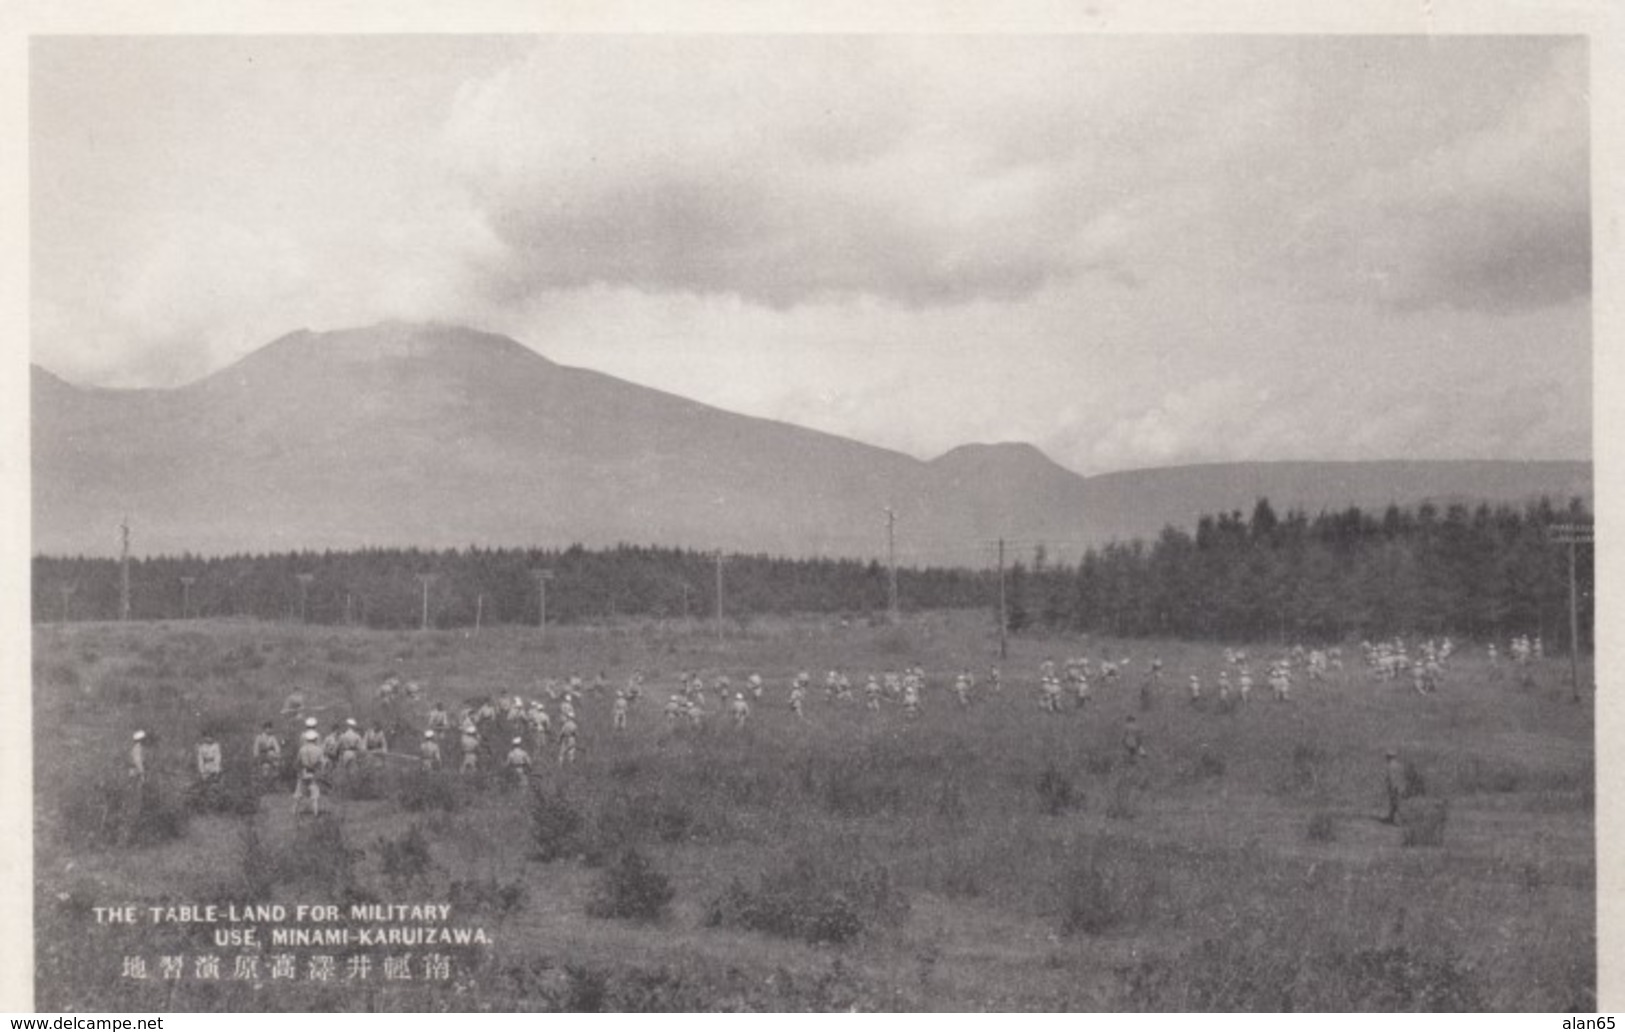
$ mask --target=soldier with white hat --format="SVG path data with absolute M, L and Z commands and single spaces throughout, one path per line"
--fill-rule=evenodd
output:
M 293 815 L 298 816 L 302 799 L 309 797 L 313 816 L 319 817 L 320 782 L 319 777 L 326 759 L 320 740 L 319 732 L 314 728 L 307 728 L 302 735 L 302 742 L 296 754 L 297 775 L 293 801 Z
M 434 729 L 424 730 L 423 740 L 419 748 L 419 752 L 423 769 L 427 771 L 436 771 L 442 768 L 442 753 Z
M 513 737 L 511 747 L 505 759 L 505 764 L 518 783 L 523 786 L 532 769 L 532 761 L 530 756 L 523 746 L 522 737 Z

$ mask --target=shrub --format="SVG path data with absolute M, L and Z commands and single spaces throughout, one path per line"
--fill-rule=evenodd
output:
M 626 849 L 602 874 L 596 893 L 587 906 L 587 913 L 594 917 L 628 919 L 647 922 L 656 920 L 663 914 L 674 895 L 669 879 L 654 868 L 645 856 L 635 849 Z
M 546 863 L 580 851 L 582 845 L 581 834 L 585 826 L 585 821 L 579 809 L 560 793 L 550 793 L 538 787 L 534 789 L 529 809 L 534 850 L 532 857 Z
M 736 878 L 707 908 L 705 923 L 709 926 L 739 927 L 812 943 L 843 943 L 852 940 L 873 924 L 897 923 L 909 910 L 909 902 L 896 886 L 888 868 L 849 860 L 842 864 L 820 863 L 802 854 L 788 867 L 765 873 L 753 890 Z
M 1064 935 L 1098 935 L 1122 925 L 1142 922 L 1151 916 L 1168 889 L 1156 866 L 1124 851 L 1095 849 L 1065 869 L 1058 885 L 1060 929 Z
M 1506 794 L 1518 791 L 1522 780 L 1522 772 L 1515 766 L 1505 763 L 1490 763 L 1476 755 L 1467 758 L 1458 769 L 1455 778 L 1455 791 L 1465 794 L 1490 793 Z
M 452 881 L 449 886 L 448 897 L 450 903 L 460 910 L 492 913 L 500 918 L 504 918 L 522 909 L 526 901 L 527 891 L 521 882 L 501 882 L 491 878 Z
M 1197 779 L 1215 779 L 1223 777 L 1226 771 L 1226 764 L 1223 757 L 1208 751 L 1204 751 L 1199 755 L 1194 768 L 1194 774 Z
M 835 768 L 824 784 L 824 801 L 826 809 L 833 815 L 845 818 L 869 817 L 897 809 L 902 801 L 901 787 L 893 781 L 859 766 L 848 765 Z
M 441 773 L 420 769 L 411 771 L 402 781 L 400 787 L 400 803 L 403 809 L 409 812 L 439 811 L 447 813 L 455 812 L 459 807 L 459 800 L 449 778 Z
M 1428 955 L 1404 945 L 1358 951 L 1338 964 L 1349 984 L 1347 994 L 1363 1008 L 1385 1011 L 1463 1012 L 1481 1010 L 1483 1005 L 1467 971 L 1458 959 L 1450 955 Z
M 1448 815 L 1448 807 L 1444 801 L 1421 798 L 1412 798 L 1405 801 L 1400 808 L 1398 818 L 1402 831 L 1401 841 L 1403 846 L 1439 846 L 1443 844 L 1444 830 Z
M 1104 814 L 1109 818 L 1127 820 L 1134 818 L 1139 814 L 1134 795 L 1134 782 L 1130 777 L 1120 776 L 1113 781 Z
M 65 794 L 61 809 L 63 835 L 68 844 L 82 846 L 150 846 L 181 838 L 186 832 L 190 811 L 184 803 L 161 789 L 155 778 L 139 786 L 123 778 L 109 775 L 70 788 Z
M 1401 796 L 1408 799 L 1426 796 L 1426 785 L 1424 777 L 1420 771 L 1413 763 L 1405 762 L 1403 768 L 1404 783 Z
M 186 791 L 185 802 L 187 809 L 194 814 L 222 814 L 246 816 L 259 812 L 260 796 L 248 772 L 231 767 L 221 777 L 208 781 L 194 781 Z
M 1072 780 L 1059 771 L 1054 765 L 1050 764 L 1043 770 L 1035 785 L 1043 812 L 1051 816 L 1059 816 L 1081 803 L 1081 797 L 1076 793 Z
M 1332 814 L 1327 812 L 1320 812 L 1313 815 L 1309 823 L 1307 833 L 1309 840 L 1317 842 L 1331 842 L 1336 840 L 1336 822 Z
M 1319 787 L 1321 770 L 1325 762 L 1325 753 L 1317 746 L 1301 743 L 1295 746 L 1291 755 L 1292 785 L 1294 789 L 1301 791 L 1313 791 Z
M 405 832 L 395 838 L 383 837 L 377 840 L 376 846 L 383 875 L 394 890 L 398 891 L 428 874 L 433 865 L 428 842 L 420 826 L 414 821 Z

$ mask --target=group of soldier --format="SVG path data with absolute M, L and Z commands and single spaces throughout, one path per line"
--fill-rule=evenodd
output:
M 428 706 L 424 729 L 413 753 L 392 752 L 390 734 L 411 733 L 402 709 L 419 707 L 424 693 L 417 683 L 392 676 L 377 689 L 376 700 L 391 720 L 375 718 L 364 726 L 354 716 L 334 720 L 324 736 L 301 688 L 288 695 L 281 714 L 296 721 L 296 742 L 292 757 L 294 813 L 319 814 L 322 784 L 342 783 L 391 759 L 408 761 L 428 773 L 443 771 L 453 742 L 460 755 L 459 773 L 476 775 L 497 751 L 490 744 L 509 739 L 499 762 L 502 774 L 523 785 L 537 770 L 531 749 L 555 745 L 560 768 L 576 763 L 580 734 L 579 708 L 585 696 L 610 696 L 610 727 L 615 734 L 627 731 L 632 704 L 643 695 L 644 673 L 635 672 L 614 692 L 602 672 L 588 685 L 578 673 L 567 680 L 543 679 L 536 698 L 480 696 L 466 701 L 454 714 L 443 700 Z M 709 693 L 737 731 L 748 727 L 754 707 L 763 704 L 769 688 L 760 673 L 752 672 L 737 689 L 725 673 L 708 680 L 697 671 L 682 671 L 664 709 L 669 727 L 697 729 L 705 725 Z M 1041 661 L 1036 680 L 1038 708 L 1051 715 L 1063 712 L 1068 696 L 1077 711 L 1088 707 L 1096 685 L 1104 688 L 1118 684 L 1134 660 L 1078 656 Z M 1403 639 L 1360 643 L 1369 674 L 1378 680 L 1399 680 L 1408 670 L 1419 695 L 1436 692 L 1455 646 L 1449 637 L 1416 643 L 1414 658 Z M 1275 701 L 1290 701 L 1297 672 L 1312 686 L 1343 670 L 1342 650 L 1296 646 L 1268 659 L 1265 680 Z M 899 706 L 905 722 L 919 720 L 928 683 L 924 669 L 915 662 L 902 669 L 866 674 L 861 687 L 864 709 L 876 714 L 888 703 Z M 1243 648 L 1225 648 L 1213 695 L 1221 713 L 1249 704 L 1254 681 L 1251 661 Z M 284 745 L 273 720 L 266 720 L 252 743 L 253 770 L 262 784 L 279 778 L 284 768 Z M 952 676 L 951 687 L 956 709 L 970 709 L 982 683 L 984 696 L 1003 694 L 1001 669 L 993 665 L 982 682 L 966 667 Z M 225 763 L 220 743 L 206 730 L 195 747 L 196 776 L 203 785 L 219 782 Z M 832 668 L 822 677 L 827 704 L 846 705 L 858 700 L 852 675 Z M 787 706 L 795 720 L 804 722 L 814 677 L 803 668 L 789 679 Z M 1165 684 L 1161 657 L 1152 657 L 1140 685 L 1140 709 L 1151 708 Z M 128 757 L 130 778 L 145 782 L 149 735 L 136 730 Z M 1146 755 L 1143 735 L 1132 713 L 1124 719 L 1123 749 L 1130 764 Z M 1541 639 L 1521 636 L 1511 640 L 1509 652 L 1520 665 L 1542 657 Z M 1209 708 L 1200 674 L 1188 675 L 1188 698 L 1194 708 Z M 1487 646 L 1491 664 L 1499 661 L 1495 644 Z

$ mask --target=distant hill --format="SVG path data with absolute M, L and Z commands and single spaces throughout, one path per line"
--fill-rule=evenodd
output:
M 253 552 L 391 545 L 420 546 L 653 543 L 775 554 L 871 557 L 885 553 L 884 507 L 897 511 L 899 552 L 924 563 L 972 563 L 979 545 L 994 537 L 1063 542 L 1072 555 L 1082 543 L 1156 534 L 1167 523 L 1191 527 L 1199 513 L 1242 508 L 1267 495 L 1277 509 L 1410 504 L 1425 498 L 1507 500 L 1592 493 L 1591 464 L 1571 462 L 1232 463 L 1079 477 L 1028 444 L 965 445 L 929 461 L 785 423 L 739 415 L 590 371 L 558 365 L 511 339 L 452 326 L 388 323 L 363 329 L 287 335 L 200 381 L 176 389 L 123 391 L 75 387 L 38 366 L 32 370 L 33 542 L 35 553 L 105 555 L 115 550 L 120 517 L 130 514 L 138 554 Z

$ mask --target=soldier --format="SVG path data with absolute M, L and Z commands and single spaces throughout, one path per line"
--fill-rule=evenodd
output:
M 146 778 L 145 747 L 147 736 L 145 730 L 136 730 L 132 736 L 132 744 L 128 755 L 129 759 L 128 774 L 129 780 L 139 785 L 144 785 Z
M 386 704 L 393 701 L 395 695 L 397 684 L 397 678 L 392 675 L 384 680 L 377 689 L 376 694 L 378 701 Z
M 1217 684 L 1217 705 L 1220 712 L 1227 713 L 1231 711 L 1232 703 L 1230 692 L 1231 687 L 1228 670 L 1221 669 Z
M 1047 712 L 1054 714 L 1059 713 L 1061 708 L 1062 687 L 1059 679 L 1052 675 L 1043 680 L 1041 687 L 1041 707 Z
M 560 746 L 558 762 L 561 766 L 575 763 L 577 748 L 577 725 L 573 719 L 566 719 L 561 723 L 560 732 Z
M 749 715 L 750 709 L 749 705 L 742 693 L 735 693 L 734 697 L 730 704 L 730 712 L 736 729 L 742 729 L 745 725 Z
M 1498 665 L 1498 653 L 1496 644 L 1492 642 L 1487 645 L 1488 659 L 1490 664 L 1493 668 Z
M 866 709 L 877 713 L 881 707 L 882 687 L 877 675 L 870 673 L 865 683 Z
M 1086 659 L 1077 669 L 1077 675 L 1074 685 L 1076 708 L 1081 709 L 1086 707 L 1090 697 L 1091 688 L 1090 681 L 1090 673 Z
M 348 718 L 338 740 L 340 769 L 348 774 L 355 771 L 363 744 L 363 740 L 354 718 Z
M 904 687 L 903 702 L 905 718 L 911 721 L 918 719 L 920 712 L 920 697 L 918 689 L 913 679 L 905 680 Z
M 217 781 L 222 775 L 222 760 L 221 747 L 212 734 L 205 732 L 201 737 L 196 749 L 196 767 L 200 779 L 205 782 Z
M 296 686 L 285 699 L 281 712 L 285 715 L 297 715 L 303 712 L 306 704 L 306 697 L 304 689 Z
M 1199 704 L 1201 700 L 1201 686 L 1199 677 L 1193 674 L 1189 678 L 1189 696 L 1190 702 L 1194 705 Z
M 369 724 L 362 744 L 370 766 L 381 766 L 388 751 L 388 742 L 382 725 L 376 720 Z
M 281 742 L 274 733 L 274 722 L 267 720 L 253 742 L 253 755 L 256 770 L 262 778 L 275 776 L 281 760 Z
M 324 774 L 332 770 L 339 760 L 339 738 L 343 726 L 342 722 L 335 720 L 327 736 L 321 740 L 321 745 L 323 756 L 323 763 L 322 770 Z
M 1125 728 L 1123 738 L 1123 744 L 1128 764 L 1135 765 L 1140 759 L 1146 755 L 1141 733 L 1134 715 L 1130 714 L 1125 718 Z
M 421 692 L 421 686 L 414 680 L 408 680 L 405 685 L 406 694 L 411 701 L 415 702 L 420 698 Z
M 530 773 L 532 766 L 532 761 L 530 756 L 524 748 L 521 737 L 514 737 L 505 760 L 506 767 L 514 776 L 515 780 L 520 786 L 524 785 Z
M 1001 672 L 999 667 L 995 665 L 990 667 L 989 674 L 989 678 L 990 690 L 994 693 L 1002 693 L 1002 687 Z
M 675 693 L 670 696 L 664 710 L 669 722 L 673 722 L 683 715 L 685 709 L 685 705 L 681 696 Z
M 955 677 L 954 690 L 961 708 L 968 707 L 970 700 L 969 694 L 970 690 L 970 683 L 968 671 L 963 671 Z
M 312 815 L 319 817 L 320 782 L 319 778 L 326 759 L 325 751 L 320 743 L 319 733 L 314 729 L 307 729 L 302 735 L 302 743 L 296 754 L 297 775 L 293 801 L 293 814 L 296 818 L 300 812 L 302 799 L 309 797 Z
M 539 700 L 533 700 L 529 714 L 530 722 L 541 741 L 546 742 L 551 729 L 551 720 L 543 703 Z
M 697 730 L 703 725 L 704 710 L 699 698 L 689 699 L 686 709 L 686 714 L 689 727 Z
M 420 745 L 419 750 L 422 766 L 425 771 L 439 771 L 442 766 L 442 755 L 439 743 L 436 739 L 436 732 L 432 728 L 424 731 L 423 741 Z
M 805 720 L 804 711 L 805 688 L 798 679 L 791 689 L 789 700 L 793 714 L 799 719 Z
M 764 682 L 759 673 L 753 673 L 749 676 L 748 685 L 751 695 L 754 700 L 760 701 L 764 691 Z
M 460 769 L 461 774 L 472 774 L 477 772 L 480 738 L 476 727 L 472 722 L 463 724 L 461 730 L 460 743 L 462 758 Z
M 427 718 L 429 730 L 439 732 L 450 731 L 450 714 L 444 701 L 438 701 L 431 707 Z
M 1243 664 L 1237 683 L 1238 693 L 1238 701 L 1244 705 L 1248 702 L 1253 681 L 1249 669 Z
M 628 700 L 625 694 L 617 693 L 612 707 L 612 728 L 617 731 L 623 731 L 627 728 Z

